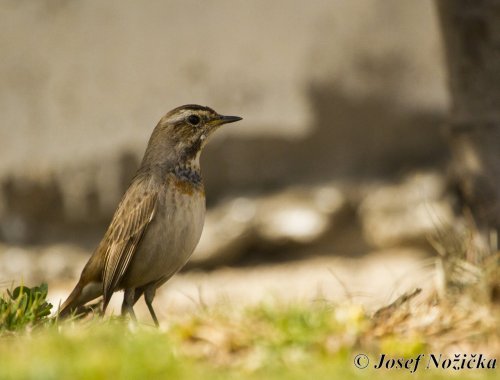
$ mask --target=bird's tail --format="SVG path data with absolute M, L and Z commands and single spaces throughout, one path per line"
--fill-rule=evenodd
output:
M 79 308 L 84 305 L 88 302 L 102 295 L 102 284 L 93 282 L 88 284 L 83 284 L 81 278 L 75 287 L 68 297 L 64 302 L 61 307 L 58 314 L 59 318 L 64 318 L 70 315 Z
M 59 311 L 58 315 L 60 318 L 64 318 L 68 316 L 80 305 L 76 302 L 80 297 L 83 288 L 79 282 L 62 305 Z

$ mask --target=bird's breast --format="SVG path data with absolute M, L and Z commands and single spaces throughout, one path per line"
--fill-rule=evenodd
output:
M 201 182 L 195 182 L 174 176 L 167 181 L 167 188 L 171 188 L 172 192 L 175 192 L 183 195 L 194 196 L 205 196 L 204 188 Z
M 200 239 L 204 223 L 205 213 L 205 196 L 202 184 L 194 184 L 188 181 L 173 176 L 167 180 L 163 197 L 163 203 L 160 199 L 158 213 L 155 217 L 155 234 L 159 235 L 157 240 L 160 244 L 157 248 L 159 254 L 163 255 L 165 267 L 175 267 L 176 272 L 179 268 L 177 267 L 183 266 L 194 250 Z
M 164 204 L 160 206 L 158 218 L 158 223 L 164 225 L 160 227 L 165 232 L 164 236 L 167 244 L 175 246 L 178 251 L 193 251 L 198 242 L 203 228 L 205 213 L 205 196 L 202 184 L 193 184 L 187 181 L 174 177 L 168 180 L 163 198 Z
M 143 237 L 133 258 L 125 280 L 123 286 L 137 287 L 152 282 L 167 279 L 177 272 L 188 260 L 200 239 L 204 223 L 205 213 L 205 197 L 202 184 L 194 184 L 171 175 L 166 181 L 165 185 L 160 193 L 155 214 Z

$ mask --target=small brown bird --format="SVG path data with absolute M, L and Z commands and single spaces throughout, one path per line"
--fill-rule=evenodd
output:
M 115 290 L 125 290 L 121 313 L 128 313 L 135 319 L 133 307 L 142 294 L 154 321 L 158 327 L 158 321 L 152 305 L 156 290 L 178 271 L 188 260 L 199 241 L 203 227 L 205 212 L 205 196 L 199 161 L 201 152 L 211 134 L 221 125 L 238 121 L 241 117 L 220 115 L 210 108 L 197 105 L 184 105 L 169 112 L 161 119 L 151 135 L 142 163 L 131 184 L 124 195 L 102 240 L 84 268 L 78 283 L 61 307 L 59 315 L 63 317 L 92 300 L 103 295 L 103 314 Z

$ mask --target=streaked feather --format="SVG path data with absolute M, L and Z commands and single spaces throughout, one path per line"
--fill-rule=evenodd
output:
M 99 249 L 104 250 L 104 260 L 103 283 L 104 309 L 109 302 L 113 293 L 117 289 L 140 242 L 148 226 L 155 214 L 158 194 L 153 185 L 151 177 L 144 180 L 137 178 L 125 194 L 116 211 L 111 223 Z

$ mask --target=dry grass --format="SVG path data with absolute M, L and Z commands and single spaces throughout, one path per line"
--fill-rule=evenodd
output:
M 28 319 L 23 328 L 15 328 L 16 333 L 0 333 L 0 379 L 31 378 L 126 378 L 143 376 L 185 378 L 243 378 L 296 379 L 310 377 L 321 379 L 340 377 L 349 379 L 358 377 L 362 371 L 354 367 L 352 360 L 355 353 L 365 353 L 374 359 L 382 352 L 389 356 L 410 358 L 422 353 L 441 353 L 448 356 L 457 353 L 481 353 L 493 359 L 500 356 L 499 254 L 487 256 L 481 263 L 471 264 L 458 248 L 452 256 L 449 252 L 438 259 L 437 272 L 444 287 L 425 293 L 417 289 L 401 295 L 396 301 L 372 314 L 356 303 L 336 304 L 323 300 L 313 302 L 285 303 L 278 300 L 244 309 L 232 309 L 228 306 L 202 308 L 194 313 L 173 319 L 167 328 L 159 331 L 144 325 L 130 325 L 117 318 L 101 320 L 92 314 L 83 320 L 61 321 L 48 320 L 44 323 L 38 319 L 34 325 Z M 481 376 L 495 378 L 495 371 L 469 371 L 460 372 L 461 378 Z M 363 374 L 377 379 L 387 377 L 387 370 L 374 370 L 371 365 Z M 426 377 L 447 378 L 451 370 L 426 371 Z M 400 379 L 412 376 L 407 370 L 398 370 L 390 372 L 390 376 Z M 8 313 L 13 314 L 16 303 L 12 303 Z M 35 299 L 43 304 L 44 299 Z

